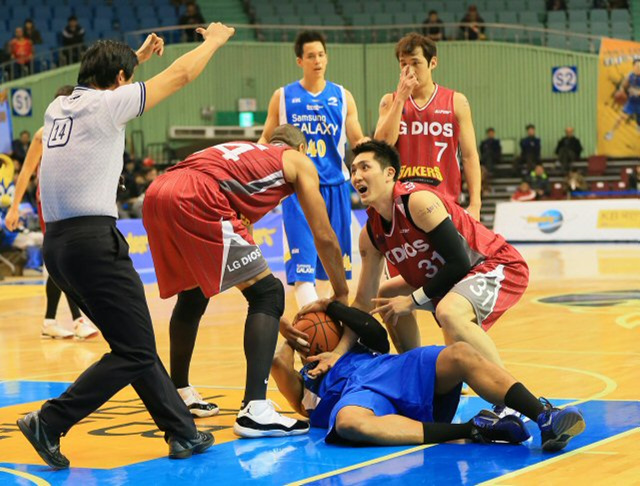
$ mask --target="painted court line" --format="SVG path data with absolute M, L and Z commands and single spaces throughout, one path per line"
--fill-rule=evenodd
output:
M 12 469 L 0 467 L 0 473 L 6 473 L 13 476 L 16 476 L 22 479 L 25 479 L 38 486 L 50 486 L 50 483 L 41 478 L 25 472 L 19 471 Z
M 396 453 L 390 454 L 374 459 L 335 470 L 298 481 L 286 484 L 286 486 L 299 486 L 348 472 L 376 464 L 399 457 L 423 450 L 432 447 L 438 444 L 428 444 L 407 449 Z
M 477 486 L 492 486 L 505 485 L 504 481 L 518 476 L 522 474 L 546 467 L 549 465 L 586 452 L 603 445 L 631 435 L 640 431 L 640 427 L 636 427 L 620 434 L 616 435 L 574 450 L 532 465 L 493 479 L 481 483 Z

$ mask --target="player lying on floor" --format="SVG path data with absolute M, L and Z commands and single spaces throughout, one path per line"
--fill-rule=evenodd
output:
M 299 373 L 294 368 L 294 347 L 298 348 L 297 339 L 303 336 L 283 318 L 280 330 L 287 339 L 276 353 L 271 372 L 280 391 L 298 413 L 310 418 L 311 426 L 329 429 L 325 440 L 329 443 L 341 441 L 379 445 L 397 445 L 446 442 L 465 438 L 480 443 L 500 441 L 516 444 L 527 440 L 530 435 L 521 419 L 513 414 L 501 417 L 485 409 L 466 423 L 451 424 L 460 399 L 461 382 L 465 382 L 484 399 L 494 404 L 507 406 L 536 422 L 540 428 L 543 451 L 558 451 L 564 448 L 571 438 L 585 430 L 585 422 L 577 407 L 555 408 L 545 398 L 538 399 L 503 369 L 485 358 L 468 343 L 458 342 L 447 347 L 439 346 L 420 347 L 399 355 L 379 354 L 388 352 L 389 345 L 384 328 L 370 314 L 334 301 L 322 300 L 302 310 L 324 311 L 335 321 L 356 333 L 361 339 L 350 351 L 343 355 L 325 375 L 319 376 L 312 371 L 318 357 L 311 357 Z

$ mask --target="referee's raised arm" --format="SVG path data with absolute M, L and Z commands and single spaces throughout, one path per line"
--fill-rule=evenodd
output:
M 202 72 L 217 49 L 226 43 L 229 38 L 235 33 L 235 29 L 219 23 L 212 23 L 205 29 L 200 27 L 195 31 L 203 36 L 204 41 L 195 48 L 179 58 L 166 69 L 146 82 L 146 103 L 144 111 L 147 111 L 163 100 L 179 90 L 197 78 Z

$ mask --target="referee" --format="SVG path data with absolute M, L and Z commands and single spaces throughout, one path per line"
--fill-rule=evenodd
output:
M 88 49 L 81 61 L 77 86 L 70 96 L 56 98 L 45 112 L 41 182 L 43 214 L 47 229 L 44 244 L 44 259 L 51 276 L 61 289 L 74 300 L 101 331 L 111 350 L 89 368 L 58 398 L 47 401 L 40 410 L 28 414 L 17 422 L 20 429 L 44 461 L 54 469 L 69 468 L 69 460 L 60 452 L 60 438 L 75 424 L 97 409 L 125 386 L 132 384 L 169 444 L 169 458 L 185 458 L 208 449 L 214 441 L 212 434 L 197 431 L 188 409 L 178 394 L 157 354 L 153 328 L 141 281 L 130 260 L 126 241 L 116 227 L 116 194 L 122 167 L 126 123 L 154 106 L 195 79 L 203 70 L 216 50 L 233 35 L 235 29 L 213 22 L 206 28 L 196 29 L 205 41 L 147 82 L 132 83 L 135 67 L 155 54 L 163 55 L 163 40 L 152 33 L 136 53 L 122 42 L 98 41 Z

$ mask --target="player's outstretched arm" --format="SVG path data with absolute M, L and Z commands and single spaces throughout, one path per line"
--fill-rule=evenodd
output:
M 362 229 L 359 236 L 359 251 L 361 258 L 361 267 L 355 299 L 351 305 L 356 308 L 369 313 L 373 307 L 372 300 L 377 296 L 384 264 L 384 257 L 372 242 L 365 225 Z
M 325 207 L 325 202 L 319 190 L 319 180 L 316 168 L 309 158 L 297 152 L 287 151 L 284 156 L 295 158 L 296 174 L 294 185 L 299 201 L 314 238 L 314 243 L 321 261 L 326 271 L 334 291 L 336 299 L 346 303 L 348 299 L 348 290 L 341 250 L 335 233 L 331 226 Z
M 281 90 L 277 89 L 273 94 L 270 100 L 268 108 L 268 112 L 263 131 L 261 136 L 258 141 L 258 143 L 263 144 L 268 142 L 276 127 L 280 125 L 279 115 L 280 95 Z
M 475 133 L 473 125 L 470 106 L 468 100 L 463 94 L 456 92 L 454 96 L 454 111 L 459 124 L 460 130 L 459 140 L 462 157 L 462 162 L 465 178 L 466 179 L 469 193 L 469 204 L 467 211 L 478 221 L 480 217 L 481 201 L 481 173 L 479 156 L 477 149 Z
M 195 30 L 204 37 L 204 41 L 194 49 L 180 57 L 166 69 L 146 82 L 146 97 L 145 112 L 150 109 L 194 80 L 201 74 L 215 52 L 235 33 L 234 29 L 217 22 L 209 24 L 206 29 L 200 28 Z
M 41 160 L 43 148 L 42 147 L 42 134 L 43 128 L 41 127 L 35 134 L 29 147 L 20 173 L 16 184 L 14 197 L 10 208 L 5 219 L 5 225 L 11 232 L 17 229 L 19 221 L 19 207 L 27 188 L 32 175 L 34 174 Z
M 160 37 L 153 33 L 147 36 L 147 37 L 141 46 L 136 52 L 139 64 L 143 63 L 150 59 L 155 52 L 158 56 L 162 56 L 164 49 L 164 40 Z
M 271 373 L 279 390 L 289 403 L 294 410 L 304 416 L 308 416 L 302 405 L 303 391 L 303 384 L 301 375 L 295 371 L 294 364 L 294 349 L 285 340 L 275 353 L 271 369 Z

